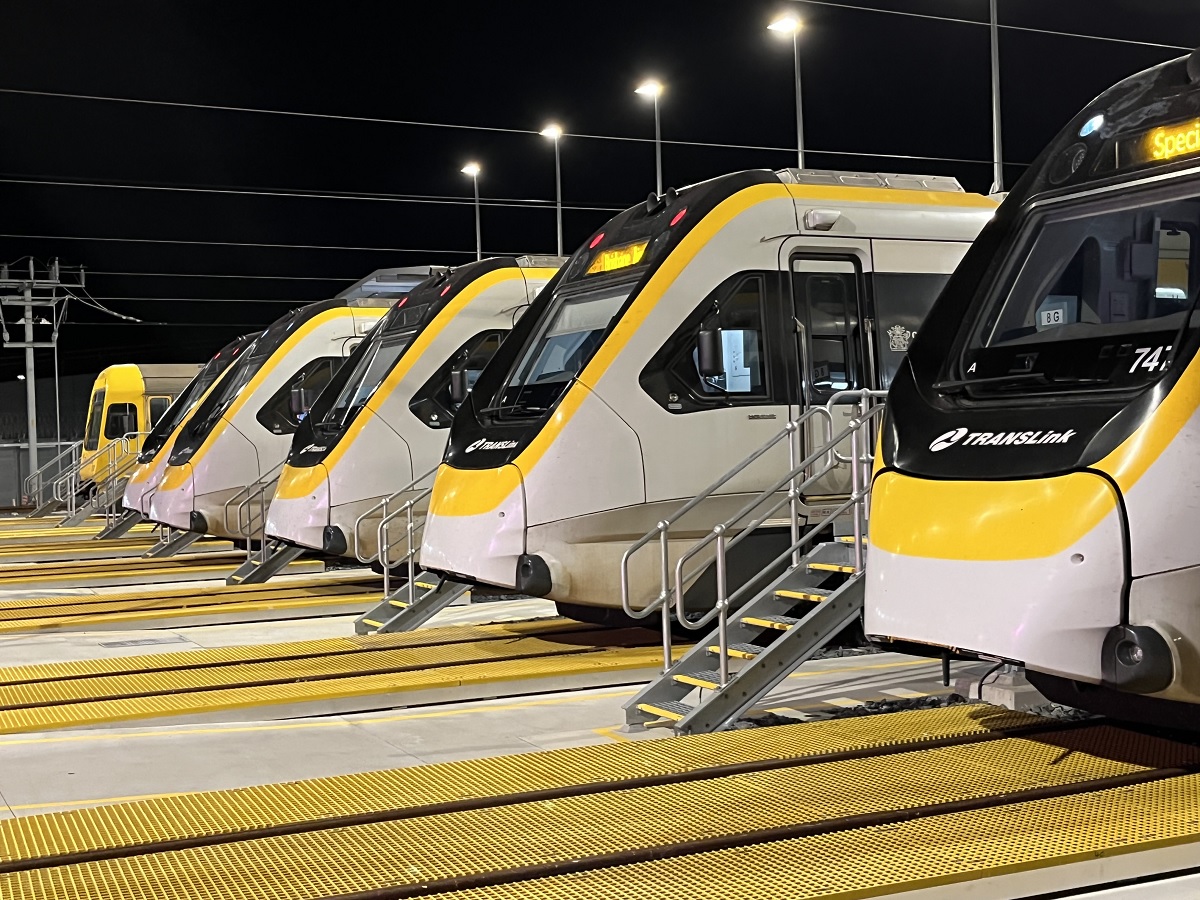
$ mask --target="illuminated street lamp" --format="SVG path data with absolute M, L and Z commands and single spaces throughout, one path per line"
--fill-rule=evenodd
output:
M 470 162 L 459 171 L 472 178 L 474 187 L 475 222 L 477 253 L 475 258 L 479 261 L 482 257 L 481 224 L 481 216 L 480 199 L 478 179 L 482 169 L 477 162 Z
M 796 90 L 796 108 L 797 150 L 798 168 L 804 169 L 804 145 L 803 122 L 801 64 L 799 49 L 799 34 L 803 27 L 803 21 L 790 14 L 785 14 L 775 19 L 767 26 L 769 30 L 784 35 L 790 35 L 793 43 L 794 57 L 794 67 Z
M 556 181 L 557 244 L 557 255 L 561 257 L 564 251 L 563 242 L 562 192 L 560 146 L 559 142 L 563 134 L 562 128 L 556 124 L 549 124 L 539 133 L 544 137 L 553 141 L 554 145 Z
M 656 163 L 656 193 L 661 195 L 663 191 L 662 171 L 661 136 L 659 98 L 663 91 L 663 86 L 658 80 L 650 79 L 641 83 L 635 90 L 637 94 L 652 98 L 654 106 Z

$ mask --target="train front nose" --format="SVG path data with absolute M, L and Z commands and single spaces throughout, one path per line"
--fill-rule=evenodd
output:
M 191 463 L 185 463 L 179 466 L 168 466 L 160 483 L 150 499 L 149 510 L 149 518 L 153 521 L 168 525 L 177 529 L 206 531 L 206 528 L 193 528 L 194 523 L 195 501 L 195 478 Z
M 330 493 L 328 471 L 322 463 L 310 467 L 296 468 L 285 466 L 267 511 L 266 530 L 268 535 L 308 548 L 338 553 L 346 552 L 344 534 L 341 548 L 326 546 L 331 541 L 327 528 L 330 523 Z
M 1030 669 L 1095 684 L 1104 680 L 1106 640 L 1122 621 L 1122 590 L 1127 577 L 1125 538 L 1117 489 L 1096 474 L 1077 473 L 1034 481 L 933 481 L 885 471 L 876 478 L 872 502 L 866 594 L 865 627 L 869 635 L 961 650 L 1024 663 Z
M 515 465 L 507 464 L 494 469 L 462 470 L 443 464 L 436 475 L 422 538 L 420 565 L 425 568 L 516 591 L 522 588 L 520 573 L 523 561 L 529 569 L 529 561 L 525 560 L 526 506 L 521 474 Z

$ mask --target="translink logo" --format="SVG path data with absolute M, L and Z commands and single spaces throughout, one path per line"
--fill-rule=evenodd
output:
M 959 444 L 963 446 L 1022 446 L 1056 444 L 1066 444 L 1076 433 L 1073 429 L 1065 432 L 1045 431 L 1004 432 L 997 433 L 985 432 L 968 432 L 968 428 L 959 428 L 940 435 L 929 446 L 930 451 L 938 452 Z

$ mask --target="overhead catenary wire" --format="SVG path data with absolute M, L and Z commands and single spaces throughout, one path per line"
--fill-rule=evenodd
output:
M 237 247 L 259 249 L 283 249 L 394 253 L 475 255 L 475 250 L 354 246 L 332 245 L 300 244 L 173 239 L 157 238 L 135 238 L 104 236 L 82 236 L 0 233 L 0 239 L 84 241 L 181 245 Z M 486 251 L 489 255 L 510 256 L 520 255 L 526 251 Z
M 5 87 L 0 87 L 0 94 L 44 97 L 51 98 L 230 112 L 328 120 L 514 134 L 541 138 L 541 130 L 388 118 L 261 108 L 85 94 Z M 824 148 L 806 148 L 806 152 L 821 155 L 991 165 L 993 161 L 970 158 L 839 150 Z M 660 142 L 665 145 L 794 154 L 796 148 L 769 145 L 698 141 L 678 139 L 664 139 Z M 563 138 L 649 143 L 654 143 L 654 138 L 625 135 L 610 135 L 564 131 Z M 553 207 L 554 201 L 539 201 Z M 473 200 L 465 197 L 465 202 L 473 204 Z
M 998 29 L 1041 34 L 1052 36 L 1100 41 L 1153 48 L 1190 52 L 1194 47 L 1115 37 L 1008 24 L 998 23 Z M 915 18 L 986 27 L 990 27 L 990 22 L 935 14 L 888 9 L 844 2 L 840 0 L 791 0 L 791 2 Z

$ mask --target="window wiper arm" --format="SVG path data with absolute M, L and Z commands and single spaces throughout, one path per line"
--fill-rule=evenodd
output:
M 985 386 L 999 387 L 1003 386 L 1038 383 L 1048 385 L 1049 381 L 1043 373 L 1022 373 L 974 379 L 936 381 L 932 386 L 934 390 L 943 393 L 961 393 L 966 387 Z

